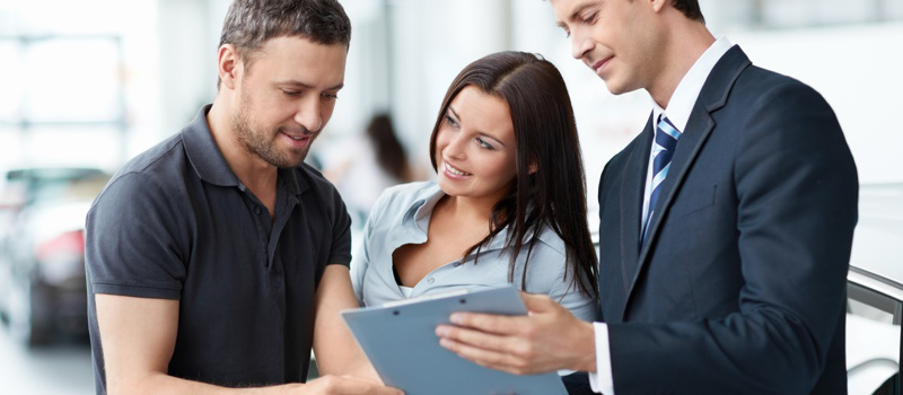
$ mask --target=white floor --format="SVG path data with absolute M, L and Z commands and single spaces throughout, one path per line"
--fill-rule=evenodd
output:
M 90 349 L 87 345 L 62 345 L 30 350 L 13 343 L 5 326 L 0 326 L 0 394 L 61 395 L 84 395 L 95 394 L 91 362 Z

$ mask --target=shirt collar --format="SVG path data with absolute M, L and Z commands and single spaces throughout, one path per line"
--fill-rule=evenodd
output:
M 208 104 L 201 109 L 196 116 L 181 132 L 183 143 L 189 160 L 200 179 L 211 184 L 222 186 L 238 186 L 240 183 L 238 178 L 232 171 L 222 154 L 214 139 L 207 122 L 206 116 L 212 106 Z
M 437 184 L 434 184 L 424 189 L 405 214 L 402 221 L 403 227 L 416 227 L 424 236 L 428 234 L 429 223 L 433 210 L 440 199 L 446 195 Z M 510 227 L 506 227 L 494 237 L 490 241 L 482 250 L 484 252 L 503 249 L 508 239 L 510 231 Z M 547 239 L 549 229 L 545 229 L 539 234 L 539 239 L 547 243 L 551 242 Z M 525 237 L 524 246 L 533 238 L 535 232 L 528 232 Z
M 212 106 L 208 104 L 201 109 L 196 116 L 181 132 L 182 138 L 188 158 L 199 178 L 209 183 L 220 186 L 238 186 L 242 185 L 223 156 L 210 130 L 206 117 Z M 298 171 L 291 169 L 278 169 L 278 176 L 291 193 L 297 196 L 309 188 L 307 180 L 300 176 Z
M 690 116 L 703 86 L 712 70 L 720 58 L 730 49 L 731 45 L 727 38 L 721 37 L 712 44 L 694 64 L 681 80 L 671 97 L 667 109 L 662 109 L 653 99 L 653 128 L 658 121 L 658 116 L 664 112 L 671 123 L 681 132 L 685 130 Z
M 438 202 L 445 194 L 437 184 L 433 184 L 422 191 L 408 210 L 403 219 L 403 225 L 412 225 L 416 227 L 425 234 L 427 233 L 430 219 L 433 210 Z

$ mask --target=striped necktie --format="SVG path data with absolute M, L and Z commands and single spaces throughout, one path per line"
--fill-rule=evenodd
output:
M 681 134 L 671 122 L 664 116 L 660 114 L 660 119 L 657 125 L 655 136 L 653 167 L 653 177 L 651 185 L 652 192 L 650 196 L 647 216 L 644 220 L 642 242 L 645 243 L 646 237 L 653 213 L 665 179 L 667 175 L 674 152 L 676 146 Z

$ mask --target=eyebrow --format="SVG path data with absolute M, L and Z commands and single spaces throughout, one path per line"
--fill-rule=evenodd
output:
M 493 140 L 499 144 L 503 147 L 507 147 L 507 145 L 503 143 L 500 139 L 493 135 L 486 132 L 480 131 L 475 132 L 482 137 L 487 137 Z M 454 109 L 450 103 L 448 109 L 460 123 L 462 119 L 458 113 Z
M 316 87 L 307 83 L 301 81 L 295 80 L 288 80 L 284 81 L 278 81 L 276 85 L 289 85 L 302 88 L 314 90 Z M 327 91 L 339 90 L 344 87 L 344 83 L 340 83 L 336 85 L 325 89 Z
M 448 110 L 452 112 L 456 119 L 457 117 L 460 122 L 461 117 L 458 114 L 454 109 L 450 103 L 448 106 Z

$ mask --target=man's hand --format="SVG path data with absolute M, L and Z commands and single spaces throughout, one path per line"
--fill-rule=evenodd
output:
M 450 319 L 454 326 L 440 325 L 436 330 L 441 345 L 462 357 L 483 366 L 519 375 L 544 373 L 564 369 L 594 372 L 596 370 L 594 329 L 591 323 L 585 322 L 572 315 L 570 311 L 551 300 L 548 296 L 522 293 L 522 297 L 529 312 L 527 316 L 506 316 L 466 313 L 454 313 Z
M 383 386 L 381 383 L 349 376 L 337 376 L 327 375 L 311 381 L 302 387 L 300 393 L 321 395 L 342 394 L 393 395 L 403 395 L 403 392 L 397 389 Z

